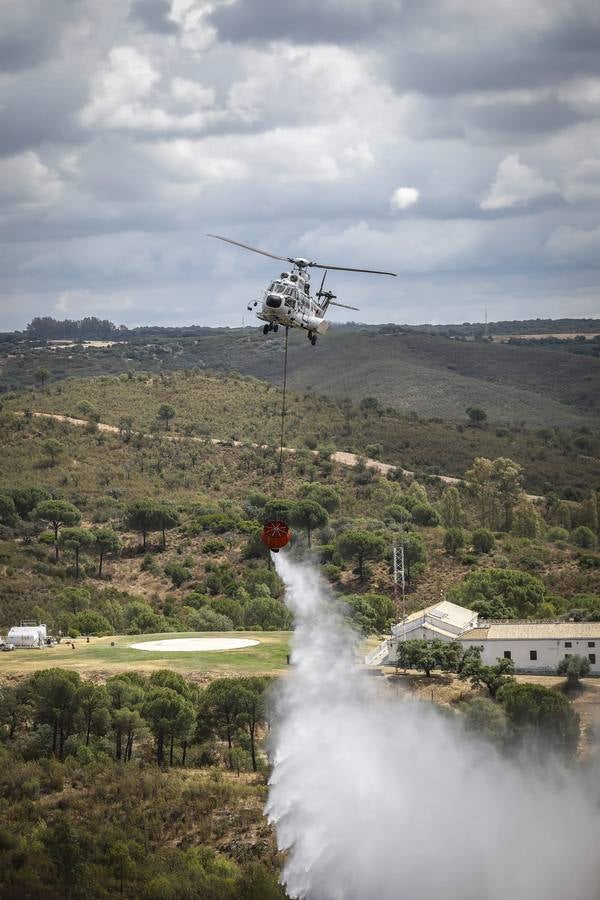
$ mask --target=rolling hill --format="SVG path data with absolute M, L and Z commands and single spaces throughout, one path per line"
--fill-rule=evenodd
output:
M 467 406 L 482 406 L 491 421 L 512 423 L 523 422 L 536 427 L 578 427 L 600 421 L 600 360 L 555 349 L 460 340 L 416 332 L 404 333 L 393 328 L 357 329 L 334 328 L 310 348 L 304 333 L 290 332 L 289 383 L 292 388 L 337 397 L 349 397 L 358 402 L 365 396 L 375 396 L 384 406 L 426 417 L 462 420 Z M 126 371 L 162 372 L 194 368 L 237 372 L 281 384 L 284 342 L 282 333 L 265 337 L 255 329 L 204 329 L 192 336 L 138 336 L 129 341 L 102 348 L 76 346 L 58 351 L 44 346 L 14 345 L 2 360 L 2 381 L 5 391 L 34 383 L 34 373 L 41 365 L 49 369 L 52 379 L 78 375 L 116 374 Z
M 374 396 L 384 404 L 406 412 L 413 411 L 422 417 L 463 418 L 466 407 L 474 405 L 483 407 L 491 420 L 505 422 L 523 421 L 540 426 L 578 426 L 586 419 L 600 416 L 600 360 L 577 357 L 566 352 L 479 342 L 456 341 L 445 337 L 418 333 L 354 332 L 335 329 L 328 334 L 312 349 L 301 334 L 290 335 L 289 366 L 289 383 L 294 388 L 358 400 L 367 395 Z M 230 368 L 278 383 L 281 378 L 283 343 L 279 334 L 266 338 L 252 334 L 229 341 L 227 352 L 222 359 L 207 346 L 208 339 L 202 341 L 201 353 L 210 367 Z

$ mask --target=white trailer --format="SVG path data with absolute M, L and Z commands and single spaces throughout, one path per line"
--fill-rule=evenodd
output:
M 13 644 L 15 648 L 32 649 L 38 649 L 46 646 L 47 632 L 47 628 L 44 623 L 39 625 L 27 625 L 13 626 L 9 631 L 6 637 L 6 644 Z

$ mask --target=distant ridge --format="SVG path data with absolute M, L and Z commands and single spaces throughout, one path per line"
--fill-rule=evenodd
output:
M 444 336 L 396 326 L 340 326 L 322 336 L 315 347 L 310 347 L 304 332 L 294 329 L 289 333 L 289 384 L 291 388 L 357 401 L 371 395 L 383 405 L 423 417 L 464 420 L 467 406 L 483 407 L 490 422 L 522 423 L 537 427 L 579 427 L 600 424 L 600 341 L 553 343 L 550 349 L 531 341 L 522 346 L 458 336 Z M 51 379 L 88 375 L 204 369 L 235 371 L 280 385 L 283 361 L 283 338 L 281 333 L 264 337 L 258 328 L 216 329 L 192 326 L 180 329 L 154 327 L 121 331 L 103 348 L 80 348 L 61 353 L 42 342 L 19 346 L 19 336 L 2 343 L 2 388 L 6 391 L 35 384 L 35 371 L 47 366 Z M 559 320 L 559 328 L 567 323 L 599 322 L 600 320 Z M 541 320 L 534 323 L 540 334 Z
M 66 319 L 58 320 L 48 316 L 34 318 L 23 331 L 5 332 L 0 335 L 2 339 L 23 338 L 34 340 L 91 340 L 100 339 L 123 340 L 138 336 L 189 336 L 204 335 L 211 332 L 225 333 L 244 329 L 223 326 L 215 327 L 202 325 L 176 326 L 144 325 L 129 327 L 89 316 L 79 320 Z M 477 322 L 467 322 L 451 324 L 438 324 L 424 323 L 416 325 L 397 323 L 366 324 L 353 322 L 331 323 L 334 330 L 352 330 L 418 332 L 450 336 L 483 336 L 484 332 L 491 334 L 550 334 L 560 332 L 575 334 L 600 333 L 600 318 L 564 318 L 556 319 L 539 318 L 524 320 L 509 320 L 485 323 Z M 249 325 L 244 330 L 254 327 Z

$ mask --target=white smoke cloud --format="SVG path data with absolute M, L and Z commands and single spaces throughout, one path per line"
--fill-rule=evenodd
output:
M 559 769 L 527 770 L 500 757 L 491 747 L 464 735 L 454 724 L 428 706 L 383 697 L 357 669 L 353 649 L 356 638 L 342 620 L 334 601 L 327 597 L 314 571 L 278 556 L 276 567 L 286 584 L 286 601 L 297 617 L 292 658 L 294 668 L 281 689 L 279 715 L 274 732 L 275 750 L 267 814 L 276 827 L 280 848 L 288 852 L 282 878 L 291 897 L 312 900 L 402 900 L 409 898 L 456 900 L 565 900 L 587 900 L 596 895 L 600 870 L 597 847 L 599 833 L 597 808 L 575 776 Z

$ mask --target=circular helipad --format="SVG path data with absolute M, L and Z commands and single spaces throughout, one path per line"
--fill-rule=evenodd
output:
M 130 649 L 164 652 L 201 652 L 234 650 L 258 645 L 260 641 L 247 639 L 229 638 L 218 638 L 189 638 L 158 640 L 142 642 L 129 645 Z

